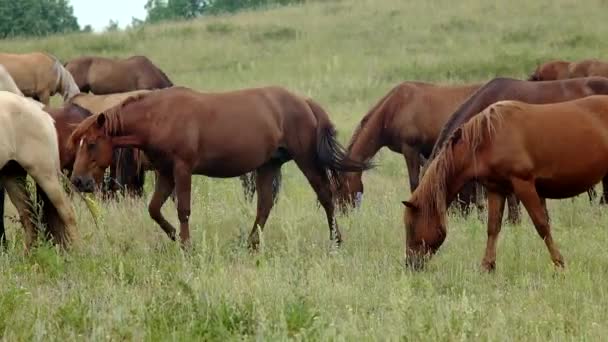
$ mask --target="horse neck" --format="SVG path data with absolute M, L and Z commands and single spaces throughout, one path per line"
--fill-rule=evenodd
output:
M 137 105 L 133 105 L 133 104 L 118 112 L 112 114 L 112 117 L 107 124 L 107 134 L 112 137 L 113 142 L 116 147 L 132 147 L 139 148 L 143 147 L 144 142 L 148 140 L 145 134 L 147 125 L 147 120 L 142 119 L 141 111 L 135 111 L 134 109 Z
M 347 156 L 354 161 L 361 162 L 366 162 L 373 158 L 378 151 L 385 145 L 386 140 L 384 126 L 384 116 L 382 111 L 377 111 L 355 134 L 352 139 L 347 152 Z
M 447 146 L 451 150 L 448 154 L 443 149 L 432 163 L 423 177 L 415 193 L 421 203 L 427 203 L 427 213 L 434 214 L 439 213 L 443 220 L 450 204 L 455 200 L 458 193 L 464 186 L 464 185 L 475 177 L 477 171 L 474 158 L 475 158 L 470 147 L 467 143 L 459 144 L 456 150 L 454 146 Z

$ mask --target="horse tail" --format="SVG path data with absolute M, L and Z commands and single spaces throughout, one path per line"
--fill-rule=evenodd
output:
M 371 163 L 367 162 L 361 162 L 355 161 L 348 157 L 345 149 L 336 139 L 337 132 L 332 124 L 326 111 L 318 104 L 311 99 L 307 99 L 306 101 L 318 122 L 317 127 L 317 138 L 316 155 L 318 163 L 327 170 L 330 176 L 334 181 L 338 181 L 341 177 L 336 177 L 342 172 L 361 172 L 373 167 Z
M 6 192 L 4 186 L 0 186 L 0 248 L 2 248 L 6 246 L 7 245 L 7 241 L 5 233 L 4 216 L 4 210 L 5 194 Z
M 245 198 L 249 202 L 253 202 L 253 197 L 256 191 L 256 180 L 257 174 L 255 170 L 250 172 L 239 177 L 242 185 Z M 282 170 L 278 169 L 273 178 L 272 185 L 272 195 L 273 203 L 276 204 L 280 190 L 282 181 L 282 176 L 281 171 Z

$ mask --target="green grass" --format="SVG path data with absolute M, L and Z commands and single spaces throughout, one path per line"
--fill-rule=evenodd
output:
M 99 230 L 95 227 L 81 200 L 73 198 L 84 246 L 68 254 L 57 253 L 51 247 L 42 247 L 24 257 L 21 227 L 9 222 L 10 249 L 0 256 L 0 335 L 7 340 L 241 340 L 512 340 L 604 340 L 608 332 L 608 229 L 608 215 L 599 205 L 589 205 L 585 197 L 549 203 L 555 238 L 568 264 L 565 272 L 557 274 L 527 215 L 520 226 L 505 226 L 500 239 L 496 274 L 488 275 L 477 271 L 485 245 L 485 219 L 450 217 L 448 240 L 423 273 L 411 273 L 402 269 L 404 237 L 402 200 L 410 196 L 402 157 L 383 150 L 376 159 L 381 166 L 365 175 L 366 192 L 362 210 L 339 219 L 346 241 L 341 251 L 330 250 L 324 214 L 316 205 L 312 191 L 293 163 L 284 167 L 284 185 L 280 200 L 272 212 L 264 236 L 263 252 L 253 257 L 243 248 L 255 214 L 255 205 L 244 202 L 238 179 L 221 180 L 198 177 L 194 180 L 191 223 L 194 251 L 186 254 L 168 240 L 148 215 L 144 200 L 103 204 Z M 540 60 L 605 57 L 608 51 L 607 1 L 555 0 L 492 2 L 478 0 L 446 1 L 341 0 L 329 1 L 158 26 L 105 35 L 77 35 L 1 42 L 4 51 L 46 50 L 64 59 L 86 54 L 113 56 L 145 54 L 159 64 L 176 83 L 202 90 L 222 90 L 277 84 L 316 99 L 327 108 L 340 131 L 340 140 L 345 143 L 362 115 L 395 84 L 406 79 L 453 83 L 483 81 L 495 76 L 526 77 Z M 170 201 L 163 212 L 176 223 L 175 207 Z

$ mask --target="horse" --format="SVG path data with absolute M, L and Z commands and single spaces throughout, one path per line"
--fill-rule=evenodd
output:
M 555 60 L 547 62 L 538 66 L 534 72 L 528 78 L 529 81 L 542 81 L 559 80 L 573 78 L 596 76 L 608 77 L 608 63 L 597 59 L 587 59 L 577 62 L 572 62 L 560 60 Z
M 10 92 L 0 91 L 0 148 L 0 181 L 18 212 L 25 231 L 25 246 L 26 252 L 30 250 L 37 238 L 37 229 L 33 223 L 29 206 L 29 197 L 27 193 L 25 179 L 28 174 L 33 178 L 37 186 L 38 198 L 43 204 L 42 221 L 49 227 L 44 237 L 51 238 L 53 242 L 65 247 L 79 240 L 74 211 L 66 197 L 59 179 L 60 165 L 58 142 L 53 119 L 38 106 L 19 95 Z M 4 231 L 1 238 L 5 240 Z
M 25 96 L 30 97 L 48 106 L 50 102 L 50 97 L 57 93 L 61 93 L 65 102 L 67 101 L 80 92 L 80 91 L 72 76 L 55 56 L 45 53 L 35 52 L 26 54 L 16 54 L 0 53 L 0 62 L 11 75 L 19 89 Z
M 421 172 L 424 174 L 426 168 L 437 155 L 442 146 L 456 129 L 493 103 L 503 100 L 516 100 L 533 104 L 543 104 L 567 101 L 596 94 L 608 94 L 608 78 L 597 77 L 580 78 L 556 81 L 548 81 L 534 82 L 500 77 L 490 81 L 478 90 L 454 112 L 444 126 L 436 141 L 427 163 Z M 515 197 L 511 196 L 508 199 L 509 214 L 508 221 L 515 223 L 519 221 L 519 206 Z M 595 195 L 591 188 L 588 192 L 591 200 Z M 608 199 L 608 193 L 604 190 L 603 199 Z
M 66 69 L 71 73 L 82 92 L 91 92 L 95 94 L 108 94 L 125 92 L 143 89 L 161 89 L 171 87 L 174 85 L 164 72 L 152 63 L 150 59 L 144 56 L 132 56 L 125 59 L 113 59 L 101 57 L 83 56 L 68 61 L 65 65 Z
M 410 191 L 414 191 L 418 185 L 419 173 L 423 158 L 428 156 L 441 129 L 451 113 L 483 84 L 455 85 L 438 85 L 429 83 L 408 81 L 401 83 L 394 87 L 366 113 L 353 133 L 347 148 L 347 156 L 353 160 L 360 161 L 369 161 L 382 147 L 388 147 L 391 151 L 402 154 L 405 159 L 409 179 Z M 343 209 L 359 206 L 363 193 L 362 172 L 345 174 L 342 186 L 339 190 L 339 200 Z M 461 203 L 464 209 L 467 203 L 466 195 L 462 194 Z
M 342 241 L 341 233 L 334 216 L 334 182 L 339 181 L 341 172 L 355 172 L 372 167 L 366 163 L 353 161 L 346 157 L 344 149 L 336 139 L 336 131 L 326 111 L 311 99 L 301 97 L 282 87 L 251 88 L 219 93 L 202 93 L 183 87 L 173 87 L 130 98 L 112 109 L 84 120 L 71 135 L 70 142 L 78 150 L 71 181 L 81 191 L 92 191 L 93 175 L 109 165 L 112 150 L 121 147 L 134 147 L 142 150 L 160 174 L 149 207 L 149 213 L 170 239 L 175 240 L 176 230 L 162 215 L 161 208 L 175 187 L 177 197 L 177 212 L 180 225 L 180 240 L 183 247 L 189 246 L 189 226 L 192 174 L 221 178 L 235 177 L 256 170 L 257 213 L 248 244 L 253 251 L 259 247 L 259 232 L 263 229 L 273 204 L 271 191 L 273 179 L 283 164 L 293 159 L 308 180 L 325 211 L 330 233 L 330 239 L 339 245 Z
M 488 206 L 488 237 L 485 253 L 481 264 L 482 270 L 493 271 L 496 266 L 496 247 L 505 204 L 505 197 L 512 193 L 523 203 L 539 235 L 544 241 L 554 264 L 558 267 L 564 267 L 564 260 L 552 238 L 545 198 L 560 199 L 576 196 L 600 181 L 606 185 L 608 176 L 608 95 L 595 95 L 565 102 L 546 104 L 529 104 L 518 101 L 498 101 L 452 133 L 429 166 L 419 186 L 408 201 L 404 201 L 404 222 L 406 234 L 406 265 L 417 270 L 423 268 L 426 259 L 435 254 L 447 236 L 446 223 L 446 208 L 463 185 L 474 178 L 478 180 L 487 188 Z
M 114 153 L 113 161 L 110 170 L 110 189 L 116 190 L 117 186 L 125 189 L 127 193 L 133 194 L 137 196 L 142 196 L 145 179 L 145 171 L 155 171 L 157 179 L 159 175 L 149 162 L 147 158 L 141 151 L 133 149 L 117 149 Z M 119 104 L 130 97 L 141 94 L 145 94 L 154 91 L 147 89 L 143 89 L 126 92 L 102 95 L 98 95 L 87 93 L 82 93 L 73 97 L 70 102 L 86 109 L 94 114 L 98 114 Z M 255 192 L 255 171 L 240 177 L 246 198 L 251 201 Z M 278 190 L 280 186 L 280 172 L 273 183 L 273 199 L 276 201 Z M 98 185 L 102 183 L 97 182 Z
M 0 91 L 7 91 L 16 94 L 20 96 L 24 96 L 20 89 L 18 88 L 13 79 L 4 66 L 0 64 Z M 5 245 L 6 243 L 4 221 L 4 209 L 5 191 L 4 187 L 0 187 L 0 245 Z M 32 99 L 28 98 L 26 99 L 41 108 L 45 105 Z

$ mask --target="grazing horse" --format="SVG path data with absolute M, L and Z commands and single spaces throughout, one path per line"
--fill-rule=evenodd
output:
M 386 146 L 391 150 L 404 156 L 409 177 L 410 191 L 414 191 L 418 185 L 419 173 L 422 162 L 422 157 L 428 157 L 443 126 L 452 112 L 464 101 L 481 86 L 481 84 L 461 85 L 438 85 L 421 82 L 403 82 L 392 89 L 378 102 L 374 105 L 362 119 L 353 134 L 347 149 L 347 154 L 350 159 L 365 162 L 369 161 L 382 148 Z M 359 205 L 363 193 L 362 172 L 344 174 L 345 178 L 339 191 L 339 200 L 344 209 Z M 466 196 L 461 196 L 463 207 L 466 203 Z
M 12 202 L 16 207 L 25 230 L 25 243 L 26 251 L 30 250 L 37 237 L 37 230 L 33 223 L 28 202 L 29 198 L 25 185 L 25 179 L 28 173 L 37 184 L 38 197 L 43 203 L 42 219 L 48 226 L 46 237 L 51 237 L 57 243 L 64 247 L 78 239 L 74 211 L 66 197 L 59 179 L 60 172 L 60 165 L 57 135 L 52 118 L 38 106 L 21 96 L 0 90 L 0 182 L 7 192 Z
M 563 266 L 564 262 L 558 248 L 553 241 L 545 199 L 560 199 L 576 196 L 600 181 L 606 185 L 608 179 L 608 95 L 596 95 L 566 102 L 547 104 L 528 104 L 517 101 L 501 101 L 492 105 L 453 132 L 430 165 L 419 186 L 408 201 L 403 202 L 406 207 L 404 213 L 407 265 L 416 269 L 422 268 L 425 260 L 437 251 L 446 237 L 446 207 L 453 199 L 458 190 L 470 180 L 477 179 L 486 187 L 488 200 L 488 236 L 485 254 L 481 265 L 486 271 L 495 269 L 497 239 L 500 231 L 506 196 L 512 193 L 523 203 L 538 233 L 545 243 L 554 265 Z
M 158 179 L 158 173 L 149 162 L 147 158 L 141 151 L 131 148 L 115 149 L 112 164 L 110 168 L 110 181 L 114 183 L 110 184 L 110 189 L 116 190 L 116 186 L 123 187 L 129 193 L 139 196 L 143 196 L 143 189 L 145 181 L 145 171 L 155 171 Z M 119 104 L 130 97 L 151 92 L 153 90 L 144 89 L 120 93 L 101 95 L 82 93 L 73 97 L 70 102 L 86 109 L 94 114 L 99 114 Z M 251 201 L 255 191 L 255 171 L 240 177 L 244 190 L 246 198 Z M 273 198 L 276 198 L 280 184 L 280 173 L 278 173 L 273 185 Z
M 331 239 L 340 244 L 342 237 L 334 216 L 334 187 L 331 180 L 339 181 L 340 172 L 355 172 L 368 168 L 368 164 L 350 161 L 335 138 L 336 132 L 326 112 L 312 100 L 303 98 L 279 87 L 254 88 L 221 93 L 200 93 L 184 87 L 173 87 L 134 97 L 107 111 L 84 120 L 71 135 L 70 143 L 78 149 L 72 179 L 74 185 L 82 191 L 92 191 L 92 176 L 109 165 L 112 149 L 120 147 L 136 147 L 143 151 L 160 174 L 149 207 L 150 215 L 171 239 L 175 239 L 175 229 L 162 215 L 161 208 L 175 187 L 177 197 L 177 212 L 180 223 L 180 240 L 185 247 L 190 239 L 189 225 L 191 194 L 191 178 L 194 174 L 222 178 L 235 177 L 256 170 L 256 182 L 258 197 L 257 215 L 249 238 L 249 247 L 255 250 L 259 244 L 259 231 L 263 229 L 272 206 L 272 183 L 280 168 L 287 161 L 293 160 L 309 181 L 326 213 Z
M 63 66 L 57 58 L 49 54 L 37 52 L 36 53 L 20 54 L 16 54 L 0 53 L 0 62 L 10 74 L 18 87 L 25 96 L 30 97 L 48 106 L 50 102 L 50 97 L 57 93 L 61 93 L 65 102 L 80 92 L 72 76 Z
M 559 60 L 550 61 L 540 65 L 536 69 L 530 76 L 528 80 L 531 81 L 544 81 L 559 80 L 573 78 L 596 76 L 608 77 L 608 63 L 597 59 L 587 59 L 577 62 L 571 62 Z
M 496 78 L 490 81 L 482 87 L 466 101 L 452 114 L 439 135 L 426 166 L 436 157 L 442 146 L 453 132 L 459 127 L 493 103 L 503 100 L 515 100 L 535 104 L 543 104 L 567 101 L 597 94 L 608 94 L 608 79 L 600 77 L 592 77 L 588 78 L 580 78 L 557 81 L 532 82 L 508 78 Z M 516 198 L 511 195 L 508 199 L 509 207 L 509 222 L 519 222 L 519 207 Z M 608 198 L 608 193 L 604 192 L 603 199 Z M 591 199 L 593 195 L 592 191 L 588 191 Z
M 91 92 L 95 94 L 108 94 L 125 92 L 143 89 L 159 89 L 171 87 L 173 84 L 164 72 L 156 66 L 146 56 L 134 56 L 124 59 L 112 59 L 101 57 L 83 56 L 71 60 L 65 64 L 67 70 L 71 73 L 82 92 Z

